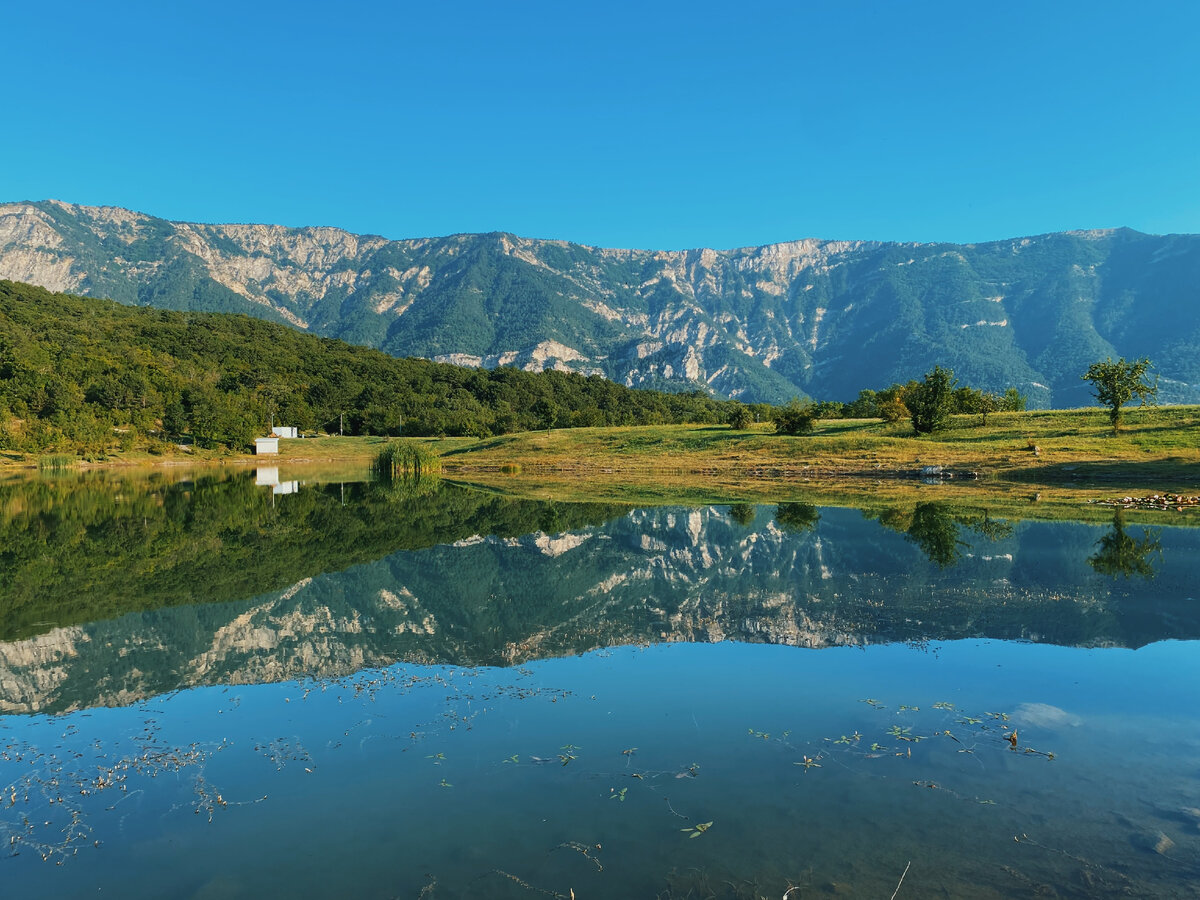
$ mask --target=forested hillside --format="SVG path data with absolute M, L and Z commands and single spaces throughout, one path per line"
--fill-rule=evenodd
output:
M 244 449 L 270 422 L 356 434 L 405 435 L 484 435 L 552 427 L 724 421 L 730 404 L 699 392 L 672 394 L 626 388 L 601 377 L 551 371 L 534 373 L 507 367 L 483 370 L 390 355 L 242 315 L 177 312 L 124 306 L 112 301 L 55 293 L 27 285 L 0 280 L 0 450 L 102 453 L 111 448 L 155 447 L 185 437 L 200 446 Z

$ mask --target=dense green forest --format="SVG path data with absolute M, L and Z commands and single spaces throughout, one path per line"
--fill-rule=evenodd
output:
M 511 368 L 471 369 L 412 358 L 398 359 L 379 351 L 301 333 L 287 327 L 242 315 L 178 312 L 125 306 L 109 301 L 55 293 L 27 285 L 0 280 L 0 450 L 102 454 L 117 447 L 159 449 L 184 437 L 202 447 L 244 450 L 271 423 L 354 434 L 397 435 L 487 435 L 554 427 L 724 422 L 734 404 L 697 391 L 679 394 L 630 389 L 600 377 L 552 371 L 533 373 Z

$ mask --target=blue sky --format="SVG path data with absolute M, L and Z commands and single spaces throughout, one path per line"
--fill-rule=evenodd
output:
M 661 248 L 745 246 L 804 237 L 969 242 L 1077 228 L 1128 226 L 1153 233 L 1200 231 L 1200 3 L 1039 2 L 603 3 L 191 3 L 49 2 L 4 5 L 0 31 L 5 36 L 3 106 L 7 137 L 0 145 L 0 200 L 45 199 L 122 206 L 177 220 L 333 226 L 395 238 L 499 230 L 606 246 Z

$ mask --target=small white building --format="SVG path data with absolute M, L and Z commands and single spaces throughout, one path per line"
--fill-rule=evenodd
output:
M 255 455 L 278 454 L 279 450 L 278 445 L 279 437 L 264 437 L 255 439 Z
M 272 436 L 280 438 L 298 438 L 298 428 L 293 426 L 275 426 L 272 431 Z

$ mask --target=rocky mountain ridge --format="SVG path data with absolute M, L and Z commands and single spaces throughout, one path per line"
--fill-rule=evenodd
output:
M 630 386 L 700 388 L 728 396 L 779 401 L 800 393 L 827 399 L 851 400 L 858 390 L 918 377 L 936 363 L 953 368 L 962 381 L 996 391 L 1014 385 L 1039 406 L 1083 405 L 1091 401 L 1079 376 L 1093 360 L 1110 356 L 1150 356 L 1159 366 L 1164 401 L 1200 401 L 1200 235 L 1151 236 L 1124 229 L 1072 232 L 969 245 L 806 240 L 731 250 L 654 251 L 605 249 L 498 233 L 394 241 L 330 228 L 176 223 L 123 209 L 44 201 L 0 204 L 0 277 L 155 307 L 247 313 L 403 356 L 421 356 L 468 365 L 513 365 L 600 374 Z

